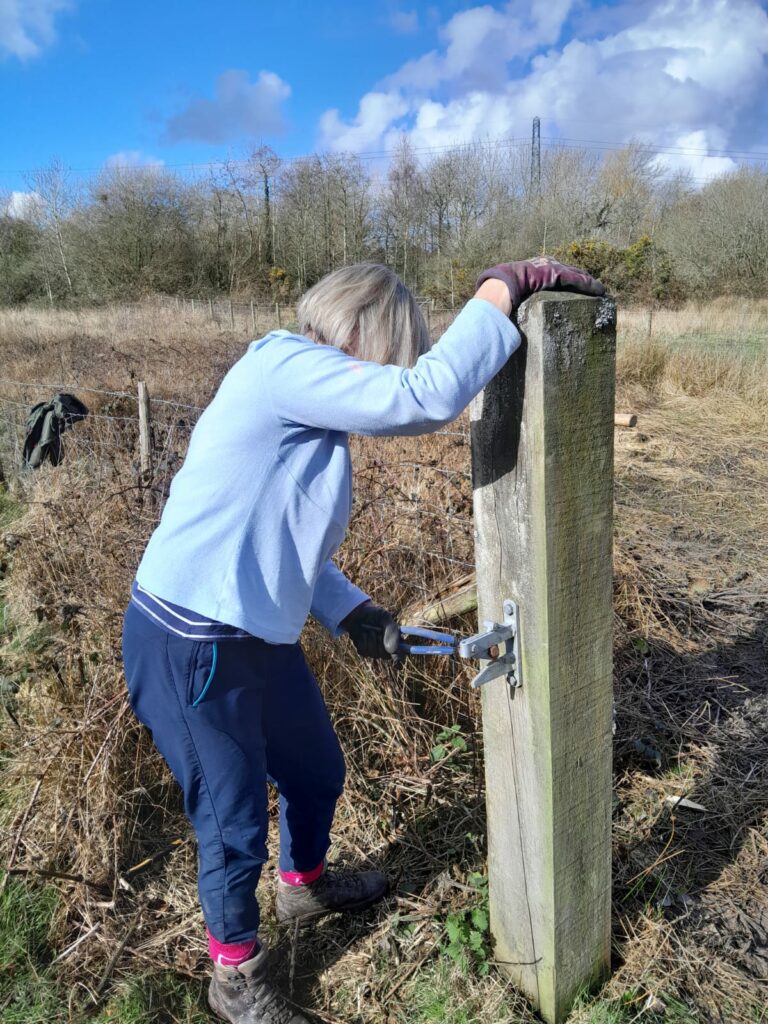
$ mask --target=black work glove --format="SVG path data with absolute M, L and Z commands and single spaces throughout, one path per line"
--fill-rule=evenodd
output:
M 340 624 L 348 633 L 359 655 L 363 657 L 375 659 L 396 658 L 400 642 L 400 632 L 397 624 L 389 612 L 371 602 L 365 602 L 353 610 Z
M 477 280 L 477 286 L 490 278 L 502 280 L 509 289 L 513 310 L 533 294 L 542 290 L 563 290 L 593 296 L 603 296 L 606 292 L 604 285 L 585 272 L 571 266 L 560 263 L 551 257 L 543 256 L 524 261 L 499 264 L 482 272 Z

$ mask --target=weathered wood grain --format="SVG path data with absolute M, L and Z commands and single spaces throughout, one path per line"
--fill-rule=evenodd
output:
M 146 382 L 140 381 L 138 385 L 139 438 L 140 454 L 140 466 L 142 483 L 148 485 L 152 482 L 151 424 L 150 401 Z
M 522 685 L 513 698 L 504 679 L 483 688 L 483 719 L 486 765 L 491 921 L 496 957 L 549 1023 L 564 1020 L 578 991 L 607 975 L 610 951 L 610 883 L 612 608 L 611 570 L 615 338 L 615 312 L 610 301 L 549 292 L 526 302 L 518 315 L 524 345 L 471 406 L 479 619 L 501 620 L 503 598 L 512 597 L 519 605 Z

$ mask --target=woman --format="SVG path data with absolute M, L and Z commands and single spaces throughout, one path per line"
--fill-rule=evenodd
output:
M 254 342 L 227 375 L 193 431 L 186 460 L 173 482 L 164 512 L 141 561 L 124 624 L 124 662 L 131 702 L 183 789 L 186 812 L 195 830 L 199 849 L 198 887 L 214 967 L 209 993 L 211 1008 L 233 1024 L 300 1024 L 306 1019 L 288 1007 L 270 982 L 266 950 L 258 941 L 259 908 L 254 891 L 267 853 L 267 779 L 277 786 L 280 809 L 280 846 L 277 915 L 281 921 L 305 921 L 329 912 L 361 910 L 383 897 L 388 886 L 379 871 L 337 871 L 325 863 L 335 805 L 344 782 L 344 760 L 319 690 L 297 640 L 310 612 L 335 636 L 348 633 L 362 657 L 383 658 L 395 655 L 400 635 L 392 616 L 344 577 L 331 560 L 345 534 L 351 509 L 351 471 L 347 434 L 387 435 L 428 433 L 452 421 L 507 361 L 521 341 L 509 314 L 530 294 L 547 286 L 603 295 L 604 287 L 582 272 L 544 258 L 496 266 L 481 275 L 478 291 L 431 350 L 425 323 L 411 294 L 389 268 L 367 263 L 329 274 L 306 294 L 298 306 L 299 335 L 277 330 Z

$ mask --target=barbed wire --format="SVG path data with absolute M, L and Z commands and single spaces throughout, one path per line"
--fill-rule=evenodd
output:
M 91 387 L 74 383 L 26 382 L 0 377 L 0 383 L 17 387 L 56 392 L 71 392 L 78 391 L 132 400 L 138 404 L 138 393 L 115 391 Z M 199 413 L 205 412 L 206 406 L 185 403 L 177 400 L 151 397 L 149 404 Z M 112 420 L 123 422 L 138 421 L 137 416 L 116 415 L 89 411 L 88 415 L 89 419 Z M 465 441 L 469 440 L 468 431 L 442 428 L 430 433 L 440 436 L 460 438 Z M 0 396 L 0 404 L 27 410 L 31 410 L 28 403 Z M 401 465 L 411 465 L 428 466 L 428 463 L 416 463 L 404 461 Z
M 134 425 L 138 432 L 139 423 L 137 394 L 81 386 L 73 383 L 45 383 L 15 381 L 9 378 L 0 378 L 0 383 L 25 388 L 54 391 L 81 391 L 137 400 L 137 414 L 133 416 L 91 412 L 77 428 L 66 432 L 63 439 L 67 449 L 82 449 L 92 454 L 102 450 L 133 452 L 136 446 L 136 438 L 128 440 L 123 432 L 96 436 L 87 432 L 89 423 L 116 424 L 124 431 L 125 425 Z M 18 454 L 23 448 L 27 417 L 31 408 L 28 403 L 0 395 L 0 451 L 7 455 L 11 451 Z M 385 460 L 375 459 L 375 467 L 399 471 L 411 468 L 415 473 L 422 472 L 433 473 L 462 482 L 470 480 L 469 466 L 452 468 L 435 464 L 434 458 L 419 460 L 408 458 L 393 457 Z M 160 463 L 164 460 L 176 441 L 186 448 L 193 424 L 151 419 L 154 453 Z M 430 508 L 431 502 L 411 494 L 397 499 L 384 495 L 380 499 L 383 504 L 405 505 L 414 501 L 419 505 L 419 509 L 402 508 L 403 515 L 450 516 L 455 523 L 471 524 L 471 520 L 459 518 L 449 509 L 437 507 L 435 511 Z M 167 399 L 151 399 L 152 403 L 166 408 L 203 413 L 204 407 Z M 432 432 L 433 436 L 460 439 L 461 447 L 469 443 L 469 431 L 442 429 Z M 418 488 L 415 478 L 411 486 L 412 493 Z M 361 473 L 374 467 L 369 464 L 361 468 Z
M 127 398 L 137 401 L 138 397 L 136 393 L 115 391 L 91 387 L 75 383 L 64 384 L 60 383 L 28 382 L 23 382 L 5 378 L 0 378 L 0 384 L 7 384 L 14 386 L 40 390 L 67 391 L 77 390 L 114 397 Z M 0 401 L 8 401 L 1 398 Z
M 434 578 L 452 570 L 473 568 L 473 563 L 462 557 L 471 542 L 472 519 L 455 507 L 454 488 L 465 493 L 470 476 L 468 463 L 469 429 L 454 425 L 432 433 L 451 443 L 445 450 L 456 452 L 466 449 L 467 460 L 455 467 L 436 464 L 434 454 L 421 460 L 392 449 L 358 466 L 359 477 L 382 468 L 390 475 L 375 500 L 374 514 L 386 535 L 398 523 L 408 523 L 407 535 L 396 537 L 391 547 L 421 562 L 423 578 L 414 580 L 414 592 L 426 596 L 434 591 Z M 6 476 L 11 473 L 30 482 L 34 478 L 29 470 L 24 471 L 22 455 L 29 406 L 21 399 L 24 391 L 77 391 L 136 402 L 135 416 L 94 412 L 63 436 L 64 471 L 77 466 L 77 459 L 87 459 L 92 485 L 100 489 L 114 474 L 113 458 L 122 454 L 129 457 L 132 474 L 139 473 L 139 410 L 137 393 L 70 382 L 18 380 L 2 376 L 0 385 L 18 390 L 13 397 L 0 394 L 0 456 Z M 152 398 L 151 407 L 158 415 L 151 417 L 152 454 L 155 471 L 154 489 L 165 495 L 169 481 L 182 462 L 194 423 L 179 423 L 173 416 L 177 412 L 200 414 L 205 407 L 169 398 Z M 426 495 L 420 478 L 435 480 L 436 476 L 446 481 L 445 502 L 436 501 L 435 484 L 428 484 Z M 434 531 L 421 529 L 420 521 L 443 523 L 436 544 Z M 368 501 L 356 499 L 356 514 L 369 515 Z M 405 439 L 393 438 L 392 444 L 401 444 Z

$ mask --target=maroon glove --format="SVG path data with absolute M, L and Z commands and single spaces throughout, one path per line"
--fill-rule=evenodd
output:
M 593 296 L 603 296 L 606 292 L 605 287 L 598 281 L 579 269 L 558 262 L 550 257 L 542 256 L 523 261 L 499 264 L 482 272 L 477 281 L 477 288 L 484 281 L 493 278 L 503 281 L 509 289 L 513 310 L 526 299 L 540 290 L 565 290 Z

